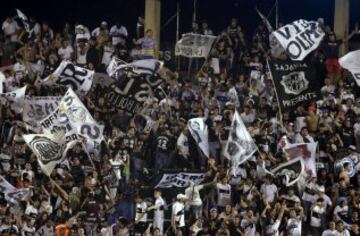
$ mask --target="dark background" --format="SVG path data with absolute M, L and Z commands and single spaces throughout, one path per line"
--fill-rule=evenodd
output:
M 126 26 L 133 37 L 138 15 L 144 15 L 144 0 L 31 0 L 17 0 L 4 2 L 0 10 L 2 20 L 8 15 L 16 15 L 15 8 L 19 8 L 28 16 L 34 16 L 40 21 L 48 21 L 54 30 L 59 30 L 66 21 L 72 24 L 79 22 L 89 27 L 91 30 L 104 20 L 108 22 L 110 26 L 117 21 Z M 210 27 L 217 33 L 227 26 L 231 18 L 235 17 L 239 19 L 240 24 L 249 35 L 256 26 L 260 20 L 254 9 L 256 5 L 260 11 L 266 16 L 276 1 L 277 0 L 197 0 L 197 19 L 201 21 L 205 18 L 209 23 Z M 327 24 L 333 25 L 334 5 L 334 0 L 280 0 L 279 14 L 280 22 L 289 22 L 301 18 L 311 20 L 315 20 L 319 17 L 323 17 Z M 176 18 L 174 17 L 172 21 L 164 27 L 164 25 L 176 12 L 176 0 L 162 0 L 161 23 L 162 27 L 161 36 L 162 41 L 174 41 L 176 32 Z M 193 11 L 193 0 L 179 0 L 181 5 L 180 28 L 180 33 L 184 33 L 190 29 Z M 350 15 L 350 30 L 354 26 L 356 22 L 360 22 L 360 0 L 351 0 Z M 275 10 L 273 10 L 269 20 L 274 26 L 275 22 Z

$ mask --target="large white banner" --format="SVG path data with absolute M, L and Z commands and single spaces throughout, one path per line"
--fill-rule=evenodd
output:
M 232 123 L 227 142 L 225 146 L 224 152 L 224 156 L 230 160 L 231 160 L 232 166 L 234 171 L 244 162 L 247 160 L 256 152 L 257 148 L 251 136 L 237 111 L 234 112 Z
M 0 100 L 1 104 L 5 105 L 10 104 L 10 106 L 15 112 L 20 113 L 23 111 L 23 107 L 25 94 L 26 90 L 26 86 L 25 86 L 21 88 L 10 92 L 4 93 L 0 93 Z
M 29 146 L 37 157 L 38 162 L 40 167 L 44 173 L 48 176 L 50 176 L 52 172 L 56 165 L 62 162 L 66 156 L 68 150 L 74 146 L 78 142 L 77 140 L 68 142 L 65 141 L 65 137 L 58 135 L 59 133 L 55 134 L 31 134 L 23 135 L 23 137 L 28 146 Z
M 137 60 L 130 63 L 127 63 L 118 59 L 115 57 L 113 57 L 108 67 L 107 68 L 107 72 L 110 77 L 118 79 L 124 73 L 125 73 L 130 70 L 134 73 L 140 74 L 153 75 L 157 73 L 159 73 L 159 71 L 163 66 L 163 62 L 156 59 L 147 59 Z
M 304 164 L 304 170 L 303 174 L 306 176 L 316 177 L 316 157 L 317 143 L 297 143 L 293 144 L 287 144 L 284 148 L 283 150 L 287 153 L 290 159 L 293 159 L 297 157 L 301 157 Z
M 41 127 L 40 122 L 48 116 L 57 109 L 57 107 L 61 99 L 61 97 L 57 96 L 49 96 L 45 97 L 35 96 L 26 96 L 24 101 L 23 120 L 25 122 L 29 129 L 33 130 L 35 132 L 40 133 L 41 131 Z
M 9 203 L 13 204 L 17 204 L 21 201 L 27 201 L 30 195 L 30 192 L 28 188 L 17 189 L 7 181 L 4 177 L 0 175 L 0 192 L 2 192 L 4 194 L 5 198 Z
M 96 155 L 100 155 L 100 144 L 103 139 L 103 132 L 104 126 L 98 125 L 82 102 L 70 87 L 59 104 L 59 108 L 60 112 L 65 114 L 68 119 L 71 126 L 75 129 L 77 133 L 85 137 L 86 137 L 86 143 L 87 151 Z
M 205 173 L 195 173 L 179 172 L 181 173 L 167 174 L 163 174 L 162 178 L 161 179 L 155 188 L 170 188 L 174 187 L 183 188 L 190 186 L 190 182 L 192 182 L 196 185 L 200 184 L 204 181 L 205 177 Z
M 175 55 L 178 56 L 183 56 L 193 58 L 199 58 L 203 57 L 206 58 L 210 52 L 212 45 L 216 38 L 215 36 L 205 35 L 196 34 L 190 33 L 186 33 L 188 34 L 183 34 L 181 39 L 176 43 L 175 50 Z
M 352 74 L 358 86 L 360 87 L 360 50 L 356 50 L 348 53 L 339 59 L 339 64 L 345 69 L 349 70 Z
M 208 156 L 209 158 L 209 153 L 208 134 L 208 128 L 204 121 L 204 118 L 198 117 L 200 118 L 194 118 L 189 120 L 187 125 L 190 132 L 195 141 L 198 145 L 207 158 Z
M 325 35 L 324 31 L 320 27 L 318 22 L 312 21 L 308 21 L 301 19 L 295 21 L 280 28 L 272 32 L 272 33 L 284 49 L 287 54 L 292 60 L 297 61 L 302 61 L 307 55 L 318 47 L 322 39 Z
M 72 89 L 82 96 L 85 95 L 90 90 L 95 71 L 89 70 L 75 65 L 70 61 L 65 60 L 61 62 L 61 63 L 55 71 L 42 82 L 42 84 L 47 85 L 51 85 L 55 84 L 61 86 L 65 86 Z

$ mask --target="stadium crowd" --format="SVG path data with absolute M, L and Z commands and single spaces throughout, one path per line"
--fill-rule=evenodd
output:
M 271 55 L 266 27 L 262 23 L 252 32 L 243 32 L 240 21 L 233 18 L 220 34 L 212 31 L 206 22 L 192 24 L 191 32 L 203 34 L 216 34 L 217 38 L 209 57 L 192 78 L 178 70 L 162 87 L 164 93 L 153 100 L 145 112 L 156 122 L 148 135 L 137 128 L 136 121 L 127 126 L 130 116 L 106 104 L 106 94 L 100 93 L 102 84 L 94 85 L 82 101 L 97 121 L 105 126 L 104 132 L 105 140 L 100 157 L 88 157 L 80 145 L 70 150 L 66 161 L 57 166 L 49 179 L 40 169 L 35 156 L 22 138 L 27 131 L 22 121 L 22 117 L 6 105 L 1 105 L 0 175 L 17 188 L 31 188 L 31 198 L 16 204 L 8 201 L 0 194 L 0 235 L 68 236 L 73 235 L 201 235 L 206 236 L 299 235 L 350 236 L 360 235 L 360 90 L 349 73 L 341 69 L 337 61 L 342 41 L 336 39 L 331 27 L 318 20 L 327 34 L 320 47 L 309 56 L 316 67 L 318 78 L 323 83 L 321 100 L 299 107 L 295 110 L 280 113 L 274 87 L 268 74 L 266 59 Z M 10 16 L 3 21 L 0 37 L 0 62 L 6 79 L 3 83 L 4 93 L 27 84 L 27 95 L 38 96 L 63 95 L 66 89 L 45 90 L 35 86 L 35 81 L 49 76 L 64 59 L 104 74 L 113 56 L 125 61 L 147 58 L 158 58 L 158 43 L 153 38 L 151 29 L 144 29 L 144 19 L 139 16 L 136 28 L 137 35 L 129 35 L 126 26 L 103 22 L 91 32 L 86 26 L 65 24 L 62 31 L 55 32 L 48 23 L 29 18 L 34 30 L 30 38 L 19 21 Z M 263 166 L 281 162 L 284 154 L 277 146 L 284 134 L 290 143 L 318 142 L 316 161 L 317 176 L 306 179 L 305 189 L 300 191 L 296 185 L 287 188 L 277 179 L 265 172 Z M 227 140 L 234 110 L 236 108 L 259 149 L 252 159 L 242 164 L 234 175 L 229 172 L 230 163 L 223 155 L 223 149 Z M 206 180 L 201 184 L 185 188 L 158 189 L 153 188 L 164 170 L 176 173 L 180 171 L 206 172 Z M 206 117 L 209 133 L 210 158 L 205 157 L 187 129 L 187 121 L 194 117 Z M 340 153 L 345 153 L 352 158 L 354 164 L 335 165 Z M 219 74 L 211 67 L 212 58 L 219 59 Z M 230 88 L 236 88 L 237 98 L 229 95 Z

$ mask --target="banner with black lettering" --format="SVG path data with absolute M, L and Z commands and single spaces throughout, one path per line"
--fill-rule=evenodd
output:
M 278 60 L 274 59 L 268 62 L 275 87 L 278 98 L 279 105 L 282 111 L 291 110 L 295 110 L 298 106 L 315 101 L 321 98 L 321 94 L 320 92 L 321 86 L 319 80 L 316 76 L 316 72 L 311 64 L 306 62 L 296 62 L 288 60 Z
M 40 122 L 48 116 L 53 112 L 54 112 L 58 105 L 62 97 L 58 96 L 50 96 L 46 97 L 36 96 L 26 96 L 24 102 L 23 116 L 23 120 L 27 126 L 27 128 L 37 133 L 41 133 L 41 127 Z
M 359 86 L 360 88 L 360 50 L 356 50 L 348 53 L 339 59 L 339 63 L 344 69 L 349 70 L 352 74 L 354 79 L 355 79 L 357 86 Z
M 183 34 L 181 39 L 176 43 L 175 50 L 175 55 L 178 56 L 183 56 L 193 58 L 206 58 L 208 55 L 216 38 L 215 36 L 208 35 L 204 35 L 189 33 L 185 34 Z
M 322 39 L 325 35 L 325 33 L 320 26 L 318 22 L 312 21 L 308 21 L 301 19 L 295 21 L 280 28 L 272 32 L 272 33 L 284 49 L 287 54 L 291 60 L 298 61 L 302 61 L 308 54 L 314 50 L 319 46 Z
M 189 186 L 190 186 L 190 182 L 192 182 L 196 185 L 200 184 L 204 181 L 205 177 L 205 173 L 195 173 L 182 172 L 178 173 L 167 173 L 163 174 L 162 178 L 156 186 L 155 188 L 174 188 L 172 187 L 181 188 L 185 188 Z
M 94 153 L 97 157 L 100 153 L 100 145 L 103 138 L 103 131 L 104 127 L 96 122 L 91 115 L 87 109 L 75 93 L 70 87 L 59 104 L 59 109 L 61 113 L 65 114 L 70 124 L 76 132 L 86 138 L 86 144 L 87 150 L 89 154 Z
M 95 72 L 92 70 L 90 70 L 77 66 L 70 61 L 64 59 L 55 71 L 43 81 L 42 80 L 41 84 L 46 85 L 52 85 L 65 86 L 71 88 L 75 91 L 81 96 L 85 96 L 91 87 L 93 78 Z
M 16 113 L 20 113 L 23 111 L 24 99 L 26 90 L 26 86 L 23 87 L 10 92 L 4 93 L 0 93 L 0 100 L 1 104 L 6 105 L 10 105 L 11 109 L 15 111 Z
M 107 102 L 113 107 L 119 110 L 123 110 L 133 115 L 139 113 L 142 108 L 145 101 L 153 94 L 153 90 L 157 87 L 162 83 L 162 79 L 157 75 L 148 74 L 149 70 L 147 70 L 147 73 L 143 73 L 139 74 L 130 67 L 123 67 L 120 69 L 118 69 L 115 76 L 117 81 L 110 86 L 109 90 L 106 95 Z M 139 71 L 141 69 L 136 69 Z
M 208 128 L 204 121 L 204 118 L 198 117 L 200 118 L 193 118 L 189 120 L 187 125 L 190 132 L 193 138 L 200 148 L 206 157 L 209 157 L 209 152 L 208 133 Z
M 227 142 L 225 146 L 224 152 L 224 156 L 230 160 L 231 160 L 232 167 L 234 171 L 244 162 L 250 158 L 256 151 L 257 149 L 256 145 L 237 111 L 235 110 Z
M 20 201 L 27 201 L 30 196 L 30 192 L 28 188 L 17 189 L 7 181 L 4 177 L 0 175 L 0 192 L 2 192 L 3 193 L 5 198 L 10 204 L 15 205 L 19 204 Z
M 50 176 L 52 172 L 56 165 L 62 162 L 66 156 L 68 150 L 74 146 L 78 142 L 77 140 L 68 142 L 66 142 L 64 136 L 60 137 L 59 135 L 53 134 L 28 134 L 23 136 L 24 140 L 31 149 L 36 156 L 40 167 L 44 173 L 48 176 Z

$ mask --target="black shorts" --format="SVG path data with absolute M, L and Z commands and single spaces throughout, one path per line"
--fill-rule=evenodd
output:
M 135 224 L 134 229 L 135 233 L 139 233 L 143 234 L 146 230 L 148 226 L 148 223 L 144 222 L 137 222 L 139 223 Z

